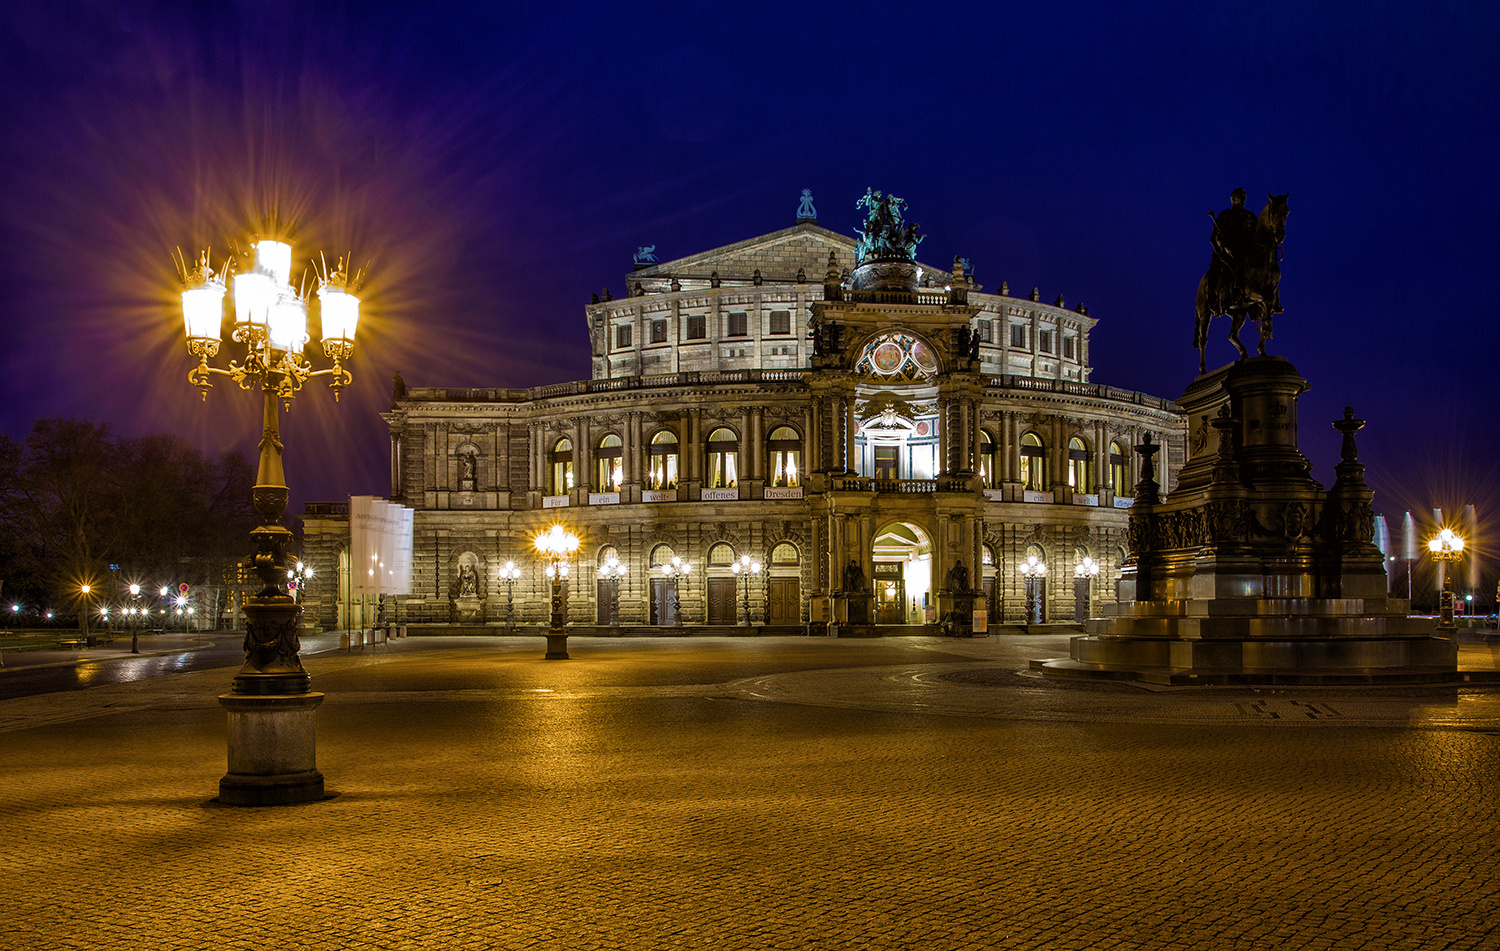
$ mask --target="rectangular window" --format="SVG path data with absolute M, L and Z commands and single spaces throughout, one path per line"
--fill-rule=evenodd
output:
M 664 320 L 653 320 L 651 323 L 651 342 L 654 344 L 667 342 L 667 322 Z
M 687 318 L 687 339 L 692 340 L 697 340 L 706 339 L 706 320 L 705 315 L 689 315 Z
M 789 311 L 772 311 L 770 314 L 770 333 L 783 335 L 790 334 L 790 317 L 791 315 Z
M 1023 324 L 1013 324 L 1011 327 L 1011 334 L 1010 347 L 1020 349 L 1028 349 L 1028 340 L 1027 327 Z
M 616 325 L 616 349 L 622 349 L 632 347 L 632 326 L 627 324 Z
M 1039 331 L 1039 351 L 1046 353 L 1053 353 L 1052 338 L 1052 331 Z
M 1075 354 L 1075 338 L 1071 336 L 1063 336 L 1063 357 L 1067 359 L 1073 359 Z
M 740 336 L 748 336 L 748 327 L 747 314 L 743 312 L 732 312 L 727 315 L 727 336 L 733 337 Z
M 984 343 L 993 343 L 993 322 L 988 320 L 983 320 L 979 322 L 979 338 Z

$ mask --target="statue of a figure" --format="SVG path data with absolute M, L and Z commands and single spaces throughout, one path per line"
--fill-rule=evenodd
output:
M 458 583 L 458 598 L 472 599 L 478 597 L 478 573 L 472 565 L 465 565 L 460 568 Z
M 467 482 L 472 482 L 475 478 L 476 464 L 473 452 L 464 452 L 459 456 L 460 466 L 460 480 Z
M 637 265 L 657 263 L 658 260 L 654 253 L 656 245 L 638 247 L 633 257 L 633 263 Z
M 864 572 L 856 560 L 851 559 L 843 574 L 844 587 L 846 592 L 853 593 L 862 593 L 864 588 Z
M 1206 372 L 1206 342 L 1210 321 L 1214 316 L 1227 315 L 1231 317 L 1230 339 L 1243 360 L 1249 354 L 1237 336 L 1246 319 L 1255 319 L 1259 328 L 1258 354 L 1265 355 L 1265 342 L 1272 338 L 1272 316 L 1283 311 L 1279 298 L 1280 264 L 1288 212 L 1287 195 L 1268 195 L 1268 201 L 1258 217 L 1245 207 L 1246 192 L 1238 187 L 1232 194 L 1230 207 L 1211 217 L 1213 221 L 1211 262 L 1198 287 L 1194 347 L 1200 350 L 1200 373 Z
M 392 401 L 403 399 L 406 397 L 406 385 L 399 370 L 394 375 L 392 383 Z
M 905 201 L 895 196 L 882 197 L 880 192 L 868 188 L 866 194 L 857 202 L 857 207 L 866 209 L 866 220 L 862 229 L 857 229 L 858 239 L 856 251 L 857 265 L 872 260 L 914 260 L 916 248 L 923 238 L 918 225 L 903 223 Z
M 957 559 L 954 565 L 949 571 L 947 577 L 949 590 L 954 593 L 963 593 L 969 591 L 969 580 L 968 571 L 962 559 Z

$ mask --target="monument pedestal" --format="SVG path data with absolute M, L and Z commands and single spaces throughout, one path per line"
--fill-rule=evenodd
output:
M 1408 617 L 1408 601 L 1388 597 L 1382 554 L 1373 544 L 1372 493 L 1364 482 L 1353 435 L 1364 424 L 1349 411 L 1334 425 L 1344 436 L 1335 485 L 1326 491 L 1310 477 L 1310 465 L 1297 447 L 1296 400 L 1308 386 L 1287 360 L 1269 356 L 1246 359 L 1196 379 L 1179 402 L 1189 417 L 1189 457 L 1169 498 L 1159 499 L 1151 457 L 1159 447 L 1148 442 L 1138 449 L 1146 459 L 1129 522 L 1130 555 L 1119 583 L 1120 600 L 1086 623 L 1086 635 L 1072 639 L 1069 661 L 1034 661 L 1042 673 L 1175 683 L 1312 683 L 1455 680 L 1458 649 L 1454 640 L 1435 636 L 1431 621 Z
M 219 702 L 228 712 L 228 772 L 220 781 L 219 803 L 246 806 L 284 805 L 321 800 L 324 796 L 324 777 L 316 768 L 316 709 L 323 701 L 324 693 L 308 692 L 294 694 L 246 695 L 235 693 L 219 695 Z

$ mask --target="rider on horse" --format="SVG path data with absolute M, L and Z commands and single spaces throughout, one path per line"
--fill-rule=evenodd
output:
M 1231 206 L 1214 217 L 1214 228 L 1211 238 L 1214 254 L 1214 263 L 1230 276 L 1226 284 L 1233 291 L 1225 296 L 1225 311 L 1247 306 L 1252 302 L 1247 287 L 1247 273 L 1258 222 L 1257 216 L 1245 206 L 1247 195 L 1243 188 L 1236 188 L 1231 195 Z

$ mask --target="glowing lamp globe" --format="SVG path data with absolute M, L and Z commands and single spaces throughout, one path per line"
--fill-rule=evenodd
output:
M 210 278 L 203 284 L 183 290 L 181 295 L 186 337 L 190 340 L 220 340 L 223 311 L 223 299 L 227 289 L 218 278 Z
M 353 342 L 359 318 L 360 300 L 345 288 L 326 282 L 318 291 L 322 325 L 322 338 L 325 348 L 331 342 Z
M 271 312 L 280 294 L 281 290 L 269 275 L 256 271 L 234 275 L 234 299 L 236 311 L 236 323 L 238 327 L 257 327 L 263 330 L 269 326 Z
M 255 270 L 267 275 L 277 285 L 284 287 L 289 285 L 291 268 L 292 248 L 288 243 L 273 239 L 263 239 L 255 243 Z
M 306 304 L 292 292 L 286 291 L 279 295 L 270 312 L 268 333 L 271 349 L 295 353 L 302 351 L 308 340 Z

